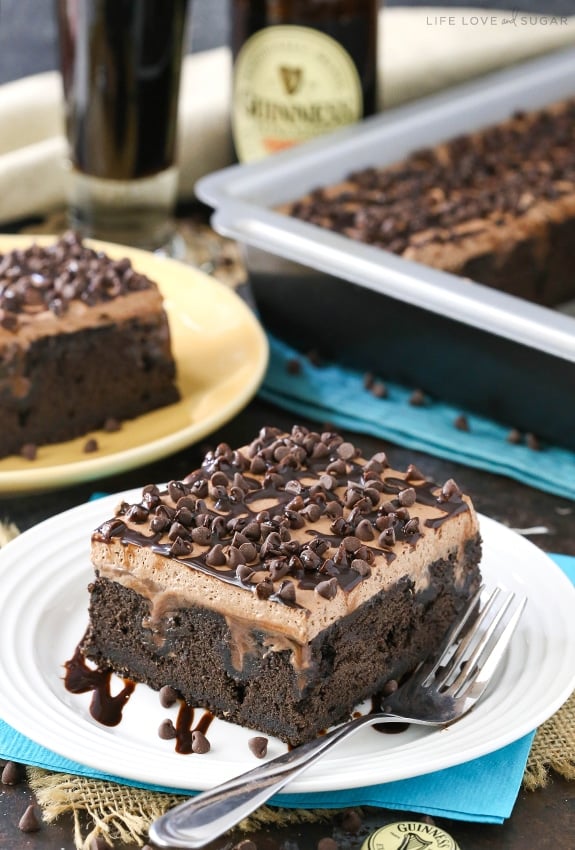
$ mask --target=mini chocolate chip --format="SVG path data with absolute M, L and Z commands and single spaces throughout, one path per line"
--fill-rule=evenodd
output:
M 333 500 L 326 503 L 326 512 L 329 517 L 341 517 L 343 513 L 343 506 L 337 501 Z
M 301 373 L 302 369 L 300 361 L 296 358 L 291 358 L 286 361 L 286 370 L 289 374 L 294 375 L 298 375 Z
M 184 557 L 190 555 L 192 551 L 192 544 L 186 541 L 181 537 L 178 536 L 173 542 L 169 549 L 170 556 L 175 557 Z
M 215 544 L 209 551 L 206 556 L 206 563 L 210 566 L 222 566 L 226 564 L 226 557 L 224 553 L 223 548 L 221 544 Z
M 410 482 L 413 481 L 426 480 L 425 476 L 414 464 L 410 464 L 407 468 L 405 479 Z
M 351 563 L 351 569 L 358 573 L 360 576 L 365 577 L 371 574 L 371 569 L 368 563 L 364 559 L 354 558 Z
M 165 740 L 169 740 L 173 739 L 177 737 L 177 732 L 172 720 L 168 718 L 168 719 L 163 720 L 158 729 L 158 734 L 161 739 Z
M 450 501 L 451 497 L 462 494 L 459 488 L 454 479 L 448 479 L 444 484 L 441 490 L 441 494 L 438 498 L 438 501 Z
M 410 405 L 415 406 L 425 406 L 427 401 L 425 395 L 421 389 L 415 389 L 412 393 L 408 401 Z
M 261 534 L 261 527 L 259 522 L 253 522 L 249 523 L 243 530 L 243 534 L 251 541 L 259 541 Z
M 211 530 L 208 527 L 202 526 L 191 529 L 190 535 L 191 534 L 192 541 L 201 545 L 207 545 L 211 542 L 212 534 Z
M 508 432 L 506 440 L 512 444 L 518 444 L 522 442 L 522 437 L 521 433 L 518 429 L 514 428 Z
M 388 397 L 388 390 L 385 384 L 381 381 L 377 381 L 372 384 L 371 391 L 372 395 L 378 398 L 382 399 Z
M 525 442 L 528 448 L 534 451 L 540 451 L 541 447 L 539 440 L 535 434 L 529 432 L 525 434 Z
M 316 593 L 323 598 L 330 600 L 334 598 L 337 594 L 338 582 L 334 576 L 333 578 L 321 582 L 316 585 L 315 590 Z
M 358 538 L 363 541 L 368 541 L 374 539 L 375 535 L 371 522 L 367 519 L 362 519 L 358 524 L 355 529 L 355 533 Z
M 35 460 L 37 456 L 37 446 L 32 443 L 27 443 L 21 446 L 20 455 L 24 458 L 31 461 Z
M 245 559 L 238 547 L 233 546 L 228 547 L 227 562 L 230 567 L 234 569 L 240 565 L 245 563 Z
M 349 535 L 351 536 L 346 536 L 343 540 L 343 545 L 346 551 L 351 553 L 356 552 L 361 545 L 360 539 L 356 536 Z
M 348 442 L 342 442 L 338 447 L 336 451 L 338 456 L 343 460 L 350 460 L 354 458 L 357 454 L 356 447 L 352 443 Z
M 260 759 L 264 758 L 267 754 L 268 744 L 268 738 L 261 736 L 256 736 L 248 739 L 248 746 L 250 750 L 256 758 Z
M 321 838 L 318 842 L 317 846 L 317 850 L 338 850 L 339 846 L 337 842 L 331 837 L 327 836 Z
M 412 506 L 416 501 L 416 490 L 412 487 L 401 490 L 398 494 L 398 500 L 400 505 L 406 507 Z
M 419 534 L 420 532 L 419 521 L 419 517 L 410 518 L 406 523 L 404 527 L 404 532 L 406 535 Z
M 351 809 L 351 810 L 345 812 L 342 817 L 341 824 L 343 830 L 348 833 L 357 834 L 362 826 L 362 819 L 356 810 Z
M 278 592 L 279 597 L 284 601 L 291 603 L 295 602 L 296 598 L 296 594 L 295 585 L 290 581 L 284 581 L 281 585 Z
M 178 698 L 178 694 L 176 690 L 170 686 L 166 685 L 161 688 L 159 692 L 160 703 L 163 707 L 168 708 L 172 706 L 177 702 Z
M 394 528 L 391 526 L 383 530 L 378 539 L 378 544 L 384 547 L 389 547 L 395 545 L 396 540 Z
M 7 761 L 3 768 L 1 775 L 1 783 L 5 785 L 16 785 L 23 781 L 24 777 L 24 769 L 22 765 L 13 761 Z
M 26 833 L 39 831 L 41 828 L 41 821 L 38 815 L 36 807 L 34 804 L 30 804 L 26 809 L 19 821 L 18 826 L 20 830 Z
M 469 423 L 467 417 L 463 414 L 459 414 L 455 419 L 453 424 L 455 428 L 462 431 L 469 432 L 470 428 Z
M 244 564 L 240 564 L 236 569 L 236 575 L 239 580 L 243 582 L 249 582 L 254 575 L 254 571 L 249 567 Z
M 145 523 L 149 516 L 149 513 L 147 509 L 141 505 L 134 504 L 130 506 L 125 515 L 128 520 L 138 524 Z
M 199 730 L 192 730 L 192 752 L 198 754 L 204 754 L 210 751 L 210 744 L 208 740 L 204 734 Z
M 273 584 L 270 578 L 266 577 L 256 585 L 256 594 L 258 598 L 263 599 L 268 599 L 272 594 L 274 590 Z

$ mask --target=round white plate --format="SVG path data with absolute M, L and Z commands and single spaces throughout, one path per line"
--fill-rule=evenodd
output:
M 93 480 L 150 463 L 188 446 L 214 431 L 244 407 L 256 392 L 263 378 L 268 360 L 268 345 L 264 331 L 250 308 L 232 289 L 189 265 L 143 251 L 109 243 L 90 241 L 90 245 L 105 251 L 112 258 L 128 257 L 136 269 L 156 281 L 164 298 L 164 304 L 169 322 L 180 397 L 179 401 L 123 422 L 121 429 L 112 433 L 98 430 L 66 442 L 39 446 L 36 458 L 32 462 L 16 454 L 0 458 L 0 493 L 27 493 Z M 26 247 L 33 242 L 51 245 L 57 237 L 8 236 L 0 235 L 0 252 Z M 88 454 L 83 450 L 88 435 L 97 439 L 98 451 Z
M 167 715 L 175 719 L 177 708 L 162 709 L 157 693 L 138 684 L 119 725 L 110 729 L 94 721 L 88 712 L 90 694 L 80 696 L 67 693 L 62 679 L 64 662 L 70 658 L 87 625 L 88 584 L 92 577 L 89 555 L 90 531 L 111 514 L 121 496 L 115 495 L 77 507 L 42 523 L 9 543 L 0 553 L 0 716 L 24 735 L 59 754 L 94 769 L 126 779 L 173 788 L 204 790 L 258 764 L 246 743 L 255 733 L 215 719 L 209 729 L 210 752 L 203 755 L 180 755 L 174 751 L 174 742 L 160 739 L 156 731 Z M 480 518 L 484 544 L 483 574 L 488 587 L 498 584 L 528 597 L 528 604 L 496 681 L 475 709 L 458 723 L 444 730 L 429 730 L 413 726 L 398 735 L 383 735 L 370 728 L 362 731 L 314 765 L 290 786 L 290 792 L 312 792 L 364 786 L 432 772 L 481 756 L 523 736 L 549 717 L 569 695 L 575 684 L 575 588 L 557 566 L 533 544 L 490 519 Z M 268 753 L 271 758 L 285 751 L 285 745 L 272 738 Z M 140 490 L 122 495 L 129 500 L 138 496 Z

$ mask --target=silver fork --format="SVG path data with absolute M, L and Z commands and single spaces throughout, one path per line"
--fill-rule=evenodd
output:
M 341 725 L 324 735 L 180 804 L 156 820 L 150 827 L 149 837 L 158 847 L 198 848 L 221 835 L 255 810 L 339 742 L 366 726 L 397 721 L 430 726 L 445 726 L 464 716 L 477 702 L 484 692 L 503 656 L 526 604 L 526 598 L 513 605 L 515 595 L 495 588 L 484 601 L 480 588 L 449 632 L 436 656 L 422 664 L 407 681 L 385 700 L 382 711 L 362 716 Z

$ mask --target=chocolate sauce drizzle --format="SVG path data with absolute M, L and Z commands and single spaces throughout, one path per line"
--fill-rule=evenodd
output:
M 234 451 L 225 443 L 208 453 L 201 467 L 182 481 L 171 481 L 163 491 L 153 484 L 144 488 L 140 502 L 120 505 L 114 518 L 100 526 L 93 535 L 96 540 L 148 547 L 158 554 L 280 604 L 299 608 L 296 589 L 313 590 L 327 599 L 333 598 L 338 587 L 347 592 L 368 576 L 377 557 L 389 563 L 397 556 L 392 547 L 399 541 L 415 546 L 423 533 L 416 513 L 418 504 L 437 508 L 437 516 L 426 520 L 424 526 L 435 529 L 452 516 L 469 510 L 456 484 L 450 480 L 441 487 L 425 479 L 414 467 L 409 467 L 404 477 L 384 474 L 389 465 L 383 452 L 362 463 L 360 450 L 334 432 L 319 434 L 296 425 L 288 435 L 274 428 L 264 428 L 245 451 Z M 321 517 L 330 519 L 330 533 L 320 531 L 313 526 Z M 295 529 L 305 530 L 303 543 L 291 535 Z
M 64 682 L 66 688 L 70 693 L 79 694 L 94 691 L 89 710 L 91 715 L 97 722 L 110 727 L 116 726 L 121 722 L 123 709 L 135 688 L 135 682 L 124 678 L 124 687 L 117 695 L 112 696 L 110 688 L 113 671 L 109 669 L 91 669 L 86 663 L 80 647 L 77 647 L 72 658 L 64 664 L 66 671 Z

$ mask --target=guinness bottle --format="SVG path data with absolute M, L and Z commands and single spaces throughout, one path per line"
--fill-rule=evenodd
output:
M 378 0 L 232 0 L 232 51 L 233 55 L 232 134 L 237 157 L 240 162 L 255 160 L 359 120 L 376 110 Z

